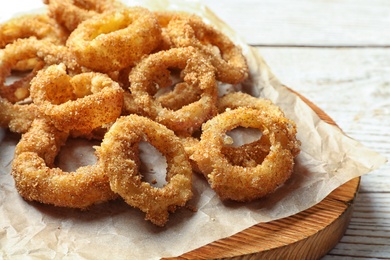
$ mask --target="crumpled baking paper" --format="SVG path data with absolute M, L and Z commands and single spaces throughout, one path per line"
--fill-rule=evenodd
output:
M 269 98 L 283 109 L 287 117 L 293 119 L 298 127 L 298 137 L 302 143 L 300 155 L 296 159 L 296 163 L 292 177 L 272 195 L 267 198 L 248 203 L 221 202 L 201 176 L 194 174 L 194 198 L 188 203 L 198 211 L 183 208 L 172 214 L 166 227 L 160 229 L 144 219 L 144 214 L 137 209 L 132 208 L 120 200 L 99 204 L 87 211 L 56 207 L 25 201 L 20 197 L 15 188 L 13 179 L 10 174 L 14 148 L 19 139 L 18 135 L 11 133 L 4 129 L 0 130 L 0 259 L 19 259 L 26 256 L 38 259 L 152 259 L 177 256 L 217 240 L 234 234 L 256 224 L 290 216 L 306 209 L 318 203 L 337 187 L 352 179 L 370 172 L 385 163 L 385 158 L 345 135 L 338 127 L 326 123 L 303 101 L 280 83 L 257 51 L 243 43 L 233 31 L 209 10 L 195 1 L 166 1 L 149 1 L 131 2 L 132 5 L 142 5 L 153 10 L 180 10 L 192 12 L 202 16 L 206 21 L 215 25 L 242 46 L 251 70 L 252 84 L 241 87 L 253 95 Z M 69 171 L 83 164 L 94 163 L 93 146 L 99 143 L 70 140 L 59 155 L 60 167 Z M 149 163 L 145 168 L 156 168 L 164 162 L 154 153 L 148 153 L 148 147 L 143 150 L 143 158 L 149 158 Z M 45 11 L 41 3 L 24 10 Z M 0 16 L 2 22 L 5 16 Z

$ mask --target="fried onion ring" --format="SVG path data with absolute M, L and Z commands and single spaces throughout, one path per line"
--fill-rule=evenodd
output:
M 215 70 L 207 60 L 193 47 L 175 48 L 149 55 L 138 64 L 131 72 L 129 77 L 130 83 L 130 90 L 134 97 L 134 101 L 137 105 L 139 114 L 149 117 L 158 122 L 165 125 L 176 132 L 191 133 L 200 128 L 201 124 L 213 116 L 216 112 L 216 103 L 218 95 L 218 91 L 215 79 Z M 184 81 L 180 83 L 180 87 L 194 88 L 200 90 L 199 99 L 191 103 L 185 105 L 176 110 L 174 110 L 164 107 L 155 96 L 158 90 L 164 88 L 171 86 L 172 82 L 171 77 L 171 71 L 168 69 L 177 69 L 181 70 L 181 76 Z M 181 95 L 182 100 L 186 100 L 186 95 Z
M 107 123 L 114 122 L 118 116 L 122 113 L 123 99 L 123 91 L 119 84 L 114 81 L 105 74 L 93 72 L 87 72 L 76 75 L 72 77 L 68 75 L 64 64 L 49 66 L 46 70 L 41 70 L 31 82 L 31 96 L 34 102 L 38 107 L 42 114 L 46 115 L 57 128 L 63 131 L 67 131 L 76 130 L 86 134 L 99 127 Z
M 143 55 L 150 53 L 159 46 L 161 39 L 161 29 L 153 13 L 142 7 L 131 7 L 101 14 L 87 20 L 81 24 L 72 32 L 67 41 L 67 45 L 75 55 L 79 63 L 84 66 L 102 72 L 107 72 L 119 70 L 133 65 L 140 60 Z
M 228 109 L 235 109 L 239 107 L 249 107 L 257 109 L 265 112 L 272 117 L 276 117 L 285 118 L 285 115 L 281 108 L 268 99 L 262 98 L 258 98 L 242 92 L 234 92 L 225 95 L 218 99 L 218 103 L 217 105 L 219 114 L 223 112 Z M 298 155 L 300 151 L 300 141 L 296 137 L 296 131 L 295 126 L 287 128 L 287 132 L 286 135 L 289 141 L 287 143 L 288 147 L 291 151 L 294 157 Z M 250 146 L 259 146 L 260 150 L 266 149 L 264 146 L 264 140 L 259 140 L 259 143 L 248 144 L 243 147 L 244 150 L 248 150 Z M 291 125 L 295 125 L 292 121 Z M 241 156 L 242 159 L 246 156 Z
M 29 95 L 29 90 L 30 80 L 35 77 L 36 73 L 44 66 L 53 64 L 64 63 L 67 65 L 69 73 L 78 73 L 84 69 L 75 62 L 74 58 L 65 46 L 55 44 L 49 40 L 39 40 L 34 37 L 23 39 L 19 39 L 8 45 L 3 49 L 0 50 L 0 96 L 7 99 L 9 101 L 14 103 L 23 99 Z M 8 86 L 6 84 L 6 79 L 11 75 L 14 68 L 18 65 L 20 61 L 26 61 L 32 59 L 38 59 L 33 68 L 31 73 L 30 73 Z M 17 92 L 24 88 L 24 92 Z
M 134 115 L 130 115 L 119 118 L 113 125 L 105 136 L 100 146 L 97 150 L 98 157 L 102 164 L 105 171 L 109 176 L 111 189 L 118 194 L 130 205 L 137 208 L 146 213 L 146 219 L 159 226 L 164 226 L 168 220 L 169 212 L 173 212 L 177 207 L 185 205 L 188 200 L 192 197 L 192 170 L 189 160 L 179 139 L 173 132 L 162 125 L 145 117 Z M 167 184 L 161 188 L 151 186 L 150 183 L 142 181 L 142 177 L 139 171 L 137 148 L 140 141 L 144 141 L 149 142 L 166 157 L 167 163 L 167 171 L 166 176 Z
M 49 16 L 53 17 L 57 22 L 59 24 L 63 26 L 70 32 L 77 28 L 78 25 L 84 21 L 104 12 L 117 9 L 124 8 L 124 5 L 118 1 L 112 0 L 101 0 L 97 1 L 85 0 L 44 0 L 44 3 L 48 6 Z
M 240 83 L 248 77 L 249 71 L 245 58 L 240 47 L 236 45 L 223 33 L 212 26 L 205 23 L 196 15 L 189 16 L 179 15 L 181 16 L 176 16 L 168 23 L 167 32 L 174 47 L 185 47 L 192 46 L 201 50 L 206 56 L 210 58 L 212 63 L 217 69 L 217 80 L 225 83 L 236 84 Z
M 174 46 L 167 32 L 167 28 L 169 23 L 174 17 L 179 16 L 184 16 L 188 18 L 189 14 L 185 12 L 173 11 L 155 11 L 154 14 L 156 16 L 158 23 L 161 28 L 162 41 L 158 49 L 159 50 L 167 50 L 173 47 L 175 47 Z
M 263 135 L 257 140 L 237 146 L 231 145 L 224 145 L 221 149 L 224 156 L 229 160 L 232 165 L 239 165 L 244 167 L 255 166 L 261 163 L 269 152 L 271 145 L 267 136 Z M 232 92 L 220 97 L 217 102 L 218 112 L 222 114 L 225 110 L 234 109 L 241 107 L 250 107 L 264 111 L 276 117 L 284 117 L 284 114 L 280 107 L 279 107 L 267 99 L 255 97 L 243 92 Z M 183 144 L 188 155 L 191 159 L 192 154 L 197 150 L 196 146 L 200 139 L 190 136 L 192 137 L 183 137 L 182 140 Z M 288 133 L 289 141 L 289 147 L 294 157 L 298 155 L 300 151 L 300 143 L 296 138 L 294 128 L 289 128 L 292 132 Z M 191 160 L 194 172 L 200 172 L 200 171 L 196 163 Z
M 294 132 L 290 128 L 295 129 L 295 124 L 286 118 L 269 115 L 264 111 L 247 107 L 239 107 L 239 108 L 225 111 L 207 122 L 203 125 L 201 139 L 191 157 L 207 179 L 211 187 L 219 196 L 223 200 L 248 201 L 263 197 L 274 191 L 289 178 L 292 172 L 294 164 L 294 156 L 289 147 L 289 133 Z M 263 135 L 262 139 L 268 139 L 270 146 L 270 150 L 262 162 L 254 166 L 246 166 L 235 165 L 222 153 L 222 148 L 226 142 L 226 132 L 239 127 L 252 128 L 259 129 Z
M 4 48 L 8 44 L 13 42 L 18 39 L 23 38 L 28 38 L 34 36 L 38 39 L 48 39 L 58 44 L 64 44 L 68 36 L 68 34 L 53 20 L 45 14 L 27 14 L 22 16 L 14 18 L 0 25 L 0 48 Z
M 17 40 L 11 44 L 7 45 L 5 49 L 0 50 L 0 96 L 6 99 L 12 103 L 22 100 L 28 96 L 29 96 L 29 85 L 30 81 L 36 74 L 39 69 L 42 68 L 43 62 L 37 62 L 33 64 L 32 72 L 18 80 L 7 86 L 6 83 L 6 79 L 12 74 L 12 70 L 20 64 L 19 62 L 23 61 L 27 61 L 38 56 L 38 50 L 40 41 L 33 38 L 31 39 L 27 39 Z M 24 93 L 18 92 L 18 89 L 24 89 Z
M 68 137 L 68 133 L 57 129 L 44 119 L 36 119 L 27 133 L 23 134 L 21 139 L 15 149 L 15 154 L 12 166 L 12 174 L 14 178 L 16 187 L 21 196 L 27 200 L 64 207 L 79 208 L 84 209 L 92 205 L 113 199 L 118 196 L 111 191 L 107 175 L 102 170 L 99 162 L 93 165 L 79 167 L 75 172 L 65 172 L 54 166 L 55 159 L 61 148 L 65 143 Z
M 48 40 L 38 40 L 34 37 L 16 40 L 4 48 L 0 50 L 0 109 L 2 112 L 0 116 L 0 127 L 8 127 L 12 132 L 23 133 L 27 131 L 35 117 L 38 116 L 38 111 L 35 104 L 15 104 L 15 102 L 20 101 L 29 95 L 29 91 L 30 81 L 41 67 L 42 63 L 46 64 L 46 62 L 57 62 L 60 58 L 56 55 L 60 55 L 59 47 Z M 19 61 L 24 61 L 32 58 L 38 58 L 42 60 L 36 64 L 34 70 L 26 76 L 8 86 L 6 84 L 7 77 L 11 75 L 12 69 L 17 65 Z M 65 55 L 62 54 L 61 60 Z

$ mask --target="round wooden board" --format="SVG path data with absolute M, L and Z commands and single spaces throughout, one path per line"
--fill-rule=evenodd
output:
M 227 238 L 221 239 L 172 259 L 219 259 L 223 258 L 236 259 L 319 259 L 332 249 L 340 240 L 344 234 L 351 218 L 353 206 L 359 187 L 360 182 L 360 178 L 355 178 L 336 189 L 326 197 L 323 201 L 308 209 L 295 215 L 285 218 L 265 223 L 261 223 L 253 226 Z M 307 99 L 296 93 L 325 121 L 331 124 L 337 125 L 329 116 Z

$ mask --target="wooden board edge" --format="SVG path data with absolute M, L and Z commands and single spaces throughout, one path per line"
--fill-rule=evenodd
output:
M 313 259 L 319 259 L 335 247 L 344 234 L 352 217 L 353 205 L 359 189 L 361 177 L 357 177 L 340 186 L 328 195 L 323 201 L 304 211 L 289 217 L 265 223 L 260 223 L 229 237 L 221 239 L 172 259 L 242 259 L 263 258 Z M 317 113 L 321 119 L 330 124 L 337 125 L 331 117 L 309 100 L 297 92 L 287 87 L 291 91 L 296 94 Z M 313 220 L 319 213 L 320 212 L 324 221 L 322 226 L 316 228 L 311 225 Z M 309 230 L 310 235 L 306 236 L 299 233 L 299 229 Z M 267 243 L 267 234 L 271 240 Z M 279 239 L 275 240 L 275 233 Z M 292 227 L 296 227 L 291 230 L 287 230 Z M 294 239 L 294 232 L 296 232 L 296 236 Z

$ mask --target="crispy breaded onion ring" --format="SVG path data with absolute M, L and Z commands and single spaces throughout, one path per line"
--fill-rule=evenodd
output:
M 158 122 L 165 125 L 176 132 L 191 133 L 200 128 L 201 124 L 213 116 L 216 112 L 216 104 L 218 91 L 215 79 L 215 71 L 213 67 L 195 48 L 191 47 L 185 48 L 175 48 L 149 55 L 140 62 L 131 72 L 129 77 L 130 83 L 130 90 L 133 95 L 139 114 L 149 117 Z M 181 71 L 180 75 L 183 81 L 179 84 L 178 88 L 189 88 L 199 92 L 197 101 L 187 99 L 186 92 L 180 94 L 176 92 L 176 98 L 181 99 L 180 102 L 187 101 L 180 107 L 175 107 L 176 110 L 164 106 L 155 96 L 158 90 L 171 86 L 172 82 L 170 69 L 177 69 Z
M 239 107 L 249 107 L 257 109 L 265 112 L 269 115 L 273 117 L 277 117 L 284 118 L 285 115 L 281 108 L 268 99 L 262 98 L 258 98 L 242 92 L 232 92 L 218 99 L 217 108 L 218 106 L 218 112 L 221 113 L 228 109 L 235 109 Z M 289 139 L 287 143 L 288 147 L 291 151 L 294 157 L 298 155 L 300 151 L 300 141 L 296 137 L 296 131 L 295 126 L 287 128 L 288 133 L 287 131 L 286 135 Z M 266 149 L 264 145 L 266 141 L 260 139 L 258 143 L 247 144 L 243 148 L 243 150 L 247 150 L 251 148 L 249 147 L 255 148 L 256 146 L 262 150 Z M 246 156 L 241 156 L 242 159 Z M 292 121 L 291 124 L 295 124 Z
M 67 41 L 67 45 L 75 55 L 79 63 L 84 66 L 102 72 L 107 72 L 119 70 L 133 65 L 140 60 L 143 55 L 151 53 L 160 44 L 161 38 L 161 30 L 153 13 L 144 8 L 138 7 L 131 7 L 94 16 L 81 24 L 72 32 Z
M 218 99 L 218 112 L 221 113 L 228 109 L 234 109 L 240 107 L 250 107 L 258 109 L 263 111 L 267 111 L 267 113 L 271 113 L 275 116 L 284 116 L 284 114 L 280 107 L 276 106 L 270 99 L 259 98 L 255 97 L 243 92 L 232 92 L 225 95 Z
M 36 75 L 37 71 L 41 68 L 44 63 L 36 61 L 33 65 L 33 67 L 27 69 L 32 69 L 32 72 L 28 73 L 28 75 L 16 81 L 9 85 L 6 85 L 7 78 L 11 75 L 14 68 L 17 67 L 20 62 L 27 61 L 38 57 L 39 48 L 42 46 L 40 41 L 35 38 L 26 39 L 16 40 L 12 44 L 7 45 L 5 49 L 0 50 L 0 96 L 10 102 L 14 103 L 23 99 L 29 96 L 29 84 L 31 79 Z
M 36 119 L 27 133 L 23 134 L 15 149 L 15 154 L 12 166 L 12 173 L 17 190 L 24 199 L 63 207 L 80 208 L 84 209 L 94 204 L 106 201 L 118 197 L 110 189 L 108 178 L 98 163 L 97 164 L 80 167 L 74 172 L 65 172 L 54 166 L 54 161 L 61 148 L 65 143 L 68 137 L 68 133 L 59 130 L 43 119 Z
M 68 66 L 68 72 L 75 73 L 82 71 L 82 68 L 75 62 L 74 58 L 65 46 L 55 44 L 49 40 L 39 40 L 34 37 L 16 40 L 12 43 L 7 45 L 5 48 L 0 50 L 0 96 L 13 103 L 25 99 L 29 94 L 29 88 L 30 80 L 35 77 L 36 73 L 44 66 L 53 64 L 64 63 Z M 29 60 L 31 59 L 38 59 L 33 65 L 32 72 L 8 86 L 6 84 L 6 79 L 11 75 L 14 68 L 18 66 L 19 62 Z
M 179 139 L 173 132 L 162 125 L 145 117 L 134 115 L 130 115 L 119 118 L 113 125 L 105 136 L 99 148 L 97 148 L 97 155 L 109 177 L 112 190 L 117 193 L 130 205 L 137 208 L 146 213 L 146 219 L 159 226 L 164 226 L 168 220 L 169 212 L 175 211 L 176 207 L 185 205 L 188 200 L 192 197 L 192 170 L 187 156 Z M 161 188 L 151 186 L 150 183 L 142 181 L 142 176 L 139 169 L 138 145 L 140 141 L 144 141 L 148 142 L 152 145 L 166 157 L 167 162 L 166 185 Z
M 233 165 L 239 165 L 244 167 L 255 166 L 261 163 L 269 152 L 271 144 L 267 136 L 263 135 L 258 139 L 241 145 L 224 145 L 221 149 L 222 153 L 229 161 Z M 280 107 L 279 107 L 267 99 L 255 97 L 243 92 L 232 92 L 220 97 L 217 102 L 218 112 L 222 114 L 225 110 L 234 109 L 241 107 L 250 107 L 258 109 L 262 111 L 267 111 L 267 114 L 271 114 L 276 117 L 284 117 L 284 114 Z M 182 141 L 189 158 L 197 150 L 196 146 L 200 139 L 193 137 L 183 137 Z M 291 151 L 294 157 L 300 153 L 300 142 L 296 139 L 295 132 L 295 128 L 289 128 L 292 132 L 287 135 L 290 139 L 288 143 Z M 196 164 L 196 163 L 191 160 L 194 172 L 201 172 Z
M 153 12 L 157 19 L 158 23 L 161 28 L 162 40 L 158 50 L 166 50 L 171 48 L 174 47 L 174 46 L 167 32 L 167 28 L 169 23 L 174 17 L 179 16 L 183 16 L 187 17 L 191 15 L 185 12 L 175 11 L 155 11 Z
M 201 139 L 197 146 L 191 158 L 196 162 L 198 167 L 207 179 L 211 187 L 219 196 L 222 200 L 248 201 L 263 197 L 272 192 L 287 180 L 290 176 L 292 172 L 294 163 L 294 156 L 290 148 L 289 141 L 291 139 L 290 134 L 295 133 L 295 124 L 290 120 L 284 117 L 277 117 L 270 115 L 265 111 L 247 107 L 239 107 L 239 108 L 227 111 L 214 117 L 203 125 Z M 233 164 L 223 153 L 222 148 L 228 139 L 225 132 L 240 127 L 259 129 L 263 135 L 262 139 L 270 144 L 269 152 L 261 163 L 253 166 L 242 166 Z
M 93 72 L 87 72 L 76 75 L 72 77 L 68 75 L 64 63 L 57 65 L 51 65 L 47 69 L 41 70 L 31 82 L 31 96 L 40 111 L 44 115 L 59 129 L 65 131 L 77 130 L 83 133 L 89 133 L 94 129 L 100 127 L 105 124 L 115 121 L 118 116 L 122 113 L 123 99 L 123 91 L 119 84 L 104 74 Z
M 181 16 L 176 16 L 168 23 L 167 32 L 174 47 L 185 47 L 192 46 L 199 49 L 210 58 L 212 63 L 217 69 L 217 80 L 227 83 L 236 84 L 241 82 L 248 77 L 249 70 L 244 56 L 243 56 L 241 48 L 233 43 L 226 35 L 212 26 L 203 22 L 200 17 L 194 15 L 190 16 L 180 15 Z
M 18 39 L 23 38 L 28 38 L 34 36 L 38 39 L 48 39 L 58 44 L 64 44 L 68 36 L 68 34 L 52 19 L 46 14 L 28 14 L 13 18 L 2 24 L 0 24 L 0 48 L 4 48 L 8 44 L 13 42 Z
M 49 15 L 55 19 L 57 23 L 63 26 L 70 32 L 77 28 L 78 25 L 84 21 L 93 17 L 101 13 L 112 10 L 119 9 L 124 7 L 124 5 L 118 1 L 112 0 L 101 0 L 97 1 L 85 0 L 44 0 L 44 2 L 48 7 Z

